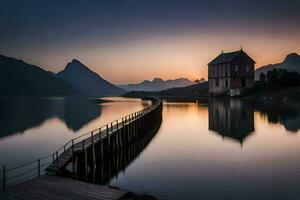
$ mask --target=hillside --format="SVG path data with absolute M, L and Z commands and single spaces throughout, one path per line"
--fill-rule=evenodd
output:
M 165 90 L 171 88 L 184 87 L 195 84 L 194 82 L 186 78 L 180 78 L 172 80 L 165 80 L 158 78 L 154 78 L 152 81 L 146 80 L 136 84 L 119 85 L 119 87 L 120 87 L 128 91 L 160 91 Z
M 57 77 L 69 83 L 74 87 L 84 93 L 88 95 L 95 96 L 115 96 L 124 94 L 125 92 L 124 90 L 103 79 L 103 78 L 96 73 L 94 72 L 77 60 L 74 59 L 74 60 L 66 65 L 65 69 L 56 74 Z
M 80 92 L 67 83 L 57 78 L 39 67 L 25 63 L 24 61 L 11 58 L 0 55 L 0 96 L 40 96 L 63 95 L 69 95 L 80 94 Z
M 163 98 L 188 98 L 207 97 L 208 95 L 208 82 L 204 82 L 204 83 L 195 84 L 190 86 L 178 88 L 173 88 L 161 91 L 152 92 L 138 91 L 134 91 L 126 93 L 124 96 L 129 97 L 134 97 L 153 96 L 153 95 L 156 96 Z
M 277 69 L 282 68 L 280 69 L 285 69 L 288 71 L 295 71 L 299 73 L 300 73 L 300 56 L 296 53 L 292 53 L 287 55 L 283 62 L 275 64 L 270 64 L 259 68 L 255 70 L 255 80 L 259 80 L 260 74 L 263 73 L 268 73 L 266 72 L 275 68 Z

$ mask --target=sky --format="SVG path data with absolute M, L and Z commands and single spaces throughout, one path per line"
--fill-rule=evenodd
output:
M 281 62 L 288 53 L 296 52 L 300 55 L 300 1 L 296 0 L 101 0 L 53 0 L 49 1 L 31 0 L 0 0 L 0 54 L 11 57 L 17 58 L 51 71 L 56 72 L 63 70 L 67 63 L 76 58 L 107 80 L 117 84 L 139 82 L 143 80 L 158 77 L 165 79 L 172 79 L 182 77 L 186 77 L 192 80 L 200 78 L 207 78 L 207 63 L 223 51 L 226 52 L 238 50 L 242 47 L 257 63 L 256 68 L 268 64 Z

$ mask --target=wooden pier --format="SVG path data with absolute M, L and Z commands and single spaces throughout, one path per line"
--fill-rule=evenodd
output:
M 121 169 L 123 169 L 144 149 L 154 136 L 160 125 L 162 110 L 162 101 L 157 98 L 150 98 L 152 104 L 147 108 L 137 112 L 133 113 L 88 133 L 77 137 L 71 140 L 53 154 L 15 167 L 9 168 L 4 167 L 0 170 L 1 186 L 4 192 L 0 192 L 0 199 L 7 199 L 11 200 L 18 199 L 53 199 L 57 200 L 62 199 L 119 199 L 128 192 L 103 186 L 86 183 L 89 182 L 103 184 Z M 86 177 L 89 173 L 100 174 L 101 180 L 95 181 L 95 175 L 92 182 L 86 178 L 82 178 L 82 169 Z M 127 152 L 129 155 L 125 157 L 121 155 Z M 112 172 L 109 166 L 115 166 Z M 98 172 L 96 166 L 98 162 Z M 109 172 L 105 172 L 106 167 Z M 85 182 L 78 181 L 83 179 Z
M 33 200 L 37 199 L 50 200 L 110 200 L 115 200 L 119 199 L 127 193 L 127 191 L 116 189 L 84 182 L 56 176 L 44 175 L 39 178 L 32 179 L 11 187 L 4 191 L 0 193 L 0 200 Z
M 161 115 L 162 104 L 161 100 L 157 99 L 152 99 L 152 104 L 149 108 L 133 113 L 118 120 L 116 120 L 100 128 L 71 140 L 67 143 L 55 153 L 52 156 L 52 162 L 45 170 L 56 174 L 60 173 L 67 164 L 71 162 L 73 163 L 73 172 L 75 171 L 74 167 L 76 155 L 89 149 L 93 150 L 93 159 L 95 164 L 95 145 L 100 146 L 100 150 L 103 154 L 105 149 L 110 153 L 110 151 L 114 151 L 123 148 L 127 144 L 128 144 L 145 131 L 150 121 L 155 121 L 151 118 L 157 118 L 158 115 Z M 82 139 L 79 142 L 78 139 Z

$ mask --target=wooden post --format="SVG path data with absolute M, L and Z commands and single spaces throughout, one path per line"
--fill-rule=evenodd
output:
M 40 177 L 40 159 L 38 159 L 38 177 Z
M 82 141 L 82 149 L 84 152 L 85 147 L 84 138 Z
M 2 185 L 2 189 L 5 190 L 6 188 L 6 169 L 4 164 L 3 169 L 3 176 Z
M 119 133 L 117 128 L 115 137 L 116 143 L 116 149 L 119 149 L 119 140 L 118 142 L 119 138 Z
M 115 142 L 114 138 L 116 138 L 112 135 L 112 143 L 111 141 L 112 145 L 112 148 L 114 151 L 115 147 Z M 111 123 L 111 128 L 110 126 L 111 134 L 113 133 L 113 123 Z
M 99 141 L 101 138 L 101 126 L 99 129 Z
M 87 181 L 88 170 L 87 167 L 87 151 L 84 151 L 84 156 L 85 170 L 84 168 L 85 172 L 85 181 Z
M 110 141 L 109 128 L 107 123 L 106 128 L 107 138 L 108 150 L 110 150 Z
M 92 148 L 94 144 L 93 131 L 91 132 L 91 136 Z
M 56 161 L 57 171 L 59 167 L 58 158 L 58 150 L 56 153 Z
M 103 157 L 104 153 L 104 151 L 103 144 L 104 146 L 103 141 L 102 139 L 100 144 L 101 146 L 101 157 Z
M 74 152 L 74 139 L 72 139 L 72 171 L 74 176 L 75 171 L 75 167 L 74 164 L 75 166 Z
M 92 147 L 93 161 L 94 166 L 96 162 L 95 159 L 96 161 L 95 156 L 95 149 L 93 135 L 94 137 L 93 132 L 92 130 L 91 134 L 92 140 Z

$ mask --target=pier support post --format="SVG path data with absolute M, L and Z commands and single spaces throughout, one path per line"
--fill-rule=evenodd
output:
M 93 164 L 95 168 L 96 161 L 95 154 L 95 150 L 94 137 L 93 130 L 91 133 L 92 148 L 93 163 Z
M 2 171 L 3 170 L 2 174 L 3 172 L 2 183 L 2 189 L 5 190 L 6 188 L 6 168 L 4 164 Z

